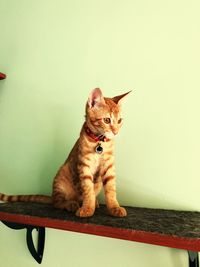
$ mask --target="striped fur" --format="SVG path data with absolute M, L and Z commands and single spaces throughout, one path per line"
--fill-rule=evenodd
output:
M 34 195 L 24 195 L 9 196 L 4 194 L 0 194 L 0 200 L 6 202 L 17 202 L 15 201 L 52 203 L 57 208 L 66 210 L 72 212 L 76 212 L 76 215 L 82 217 L 88 217 L 93 215 L 96 207 L 98 207 L 97 197 L 103 185 L 107 208 L 111 215 L 121 217 L 126 216 L 126 210 L 120 206 L 116 198 L 116 189 L 115 182 L 116 178 L 114 164 L 114 142 L 113 138 L 118 132 L 122 124 L 121 113 L 121 101 L 128 93 L 112 98 L 104 98 L 100 89 L 96 88 L 91 93 L 86 105 L 86 116 L 85 122 L 81 130 L 79 138 L 75 144 L 67 159 L 58 171 L 53 183 L 53 191 L 52 196 Z M 98 143 L 87 134 L 85 130 L 86 124 L 95 136 L 104 136 L 110 141 L 100 143 L 103 148 L 103 153 L 101 154 L 96 153 L 95 149 Z

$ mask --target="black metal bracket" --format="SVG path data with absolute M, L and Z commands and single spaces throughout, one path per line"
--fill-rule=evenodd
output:
M 199 259 L 198 252 L 190 251 L 188 251 L 189 259 L 189 267 L 199 267 Z
M 25 229 L 27 230 L 26 235 L 26 241 L 29 251 L 35 260 L 40 264 L 41 264 L 43 256 L 45 241 L 45 227 L 40 227 L 22 224 L 15 223 L 4 221 L 1 222 L 10 228 L 17 230 Z M 38 236 L 37 249 L 35 248 L 33 240 L 33 236 L 32 233 L 35 228 L 38 232 Z

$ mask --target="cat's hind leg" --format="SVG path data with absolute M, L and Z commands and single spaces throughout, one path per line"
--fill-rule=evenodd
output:
M 53 204 L 55 208 L 66 210 L 70 212 L 76 212 L 79 208 L 79 202 L 75 200 L 67 200 L 64 194 L 60 192 L 57 192 L 53 197 Z
M 71 181 L 65 176 L 62 175 L 62 167 L 54 180 L 53 189 L 53 204 L 55 208 L 66 210 L 70 212 L 75 212 L 80 208 L 79 203 L 76 192 L 72 185 Z

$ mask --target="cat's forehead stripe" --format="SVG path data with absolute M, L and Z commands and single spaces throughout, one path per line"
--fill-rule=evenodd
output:
M 111 113 L 112 114 L 116 117 L 117 117 L 120 111 L 120 110 L 119 106 L 115 103 L 114 103 L 112 99 L 109 98 L 105 98 L 106 106 L 107 104 L 108 111 L 111 117 Z

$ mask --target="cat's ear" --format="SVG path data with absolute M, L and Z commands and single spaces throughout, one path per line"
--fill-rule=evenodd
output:
M 118 96 L 113 97 L 112 99 L 115 103 L 120 105 L 123 99 L 131 92 L 133 91 L 130 91 L 128 92 Z
M 88 103 L 87 101 L 89 107 L 91 108 L 93 107 L 97 107 L 97 108 L 103 105 L 105 105 L 105 101 L 101 91 L 99 88 L 96 88 L 92 90 L 89 96 L 88 101 Z

